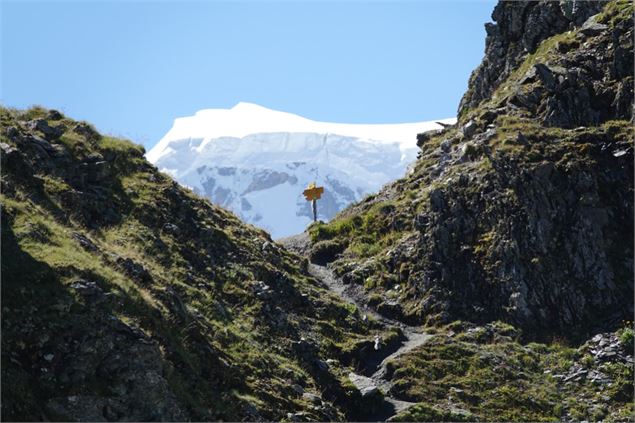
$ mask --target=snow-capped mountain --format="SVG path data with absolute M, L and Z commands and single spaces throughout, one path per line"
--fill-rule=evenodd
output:
M 347 205 L 378 189 L 384 184 L 405 174 L 408 165 L 416 159 L 416 134 L 441 127 L 436 121 L 398 124 L 344 124 L 313 121 L 293 114 L 272 110 L 251 103 L 239 103 L 231 109 L 208 109 L 199 111 L 193 116 L 176 119 L 172 128 L 147 155 L 148 160 L 183 184 L 216 203 L 233 211 L 246 221 L 269 231 L 274 239 L 302 232 L 313 219 L 310 206 L 301 193 L 311 181 L 324 186 L 325 191 L 318 203 L 318 218 L 327 221 Z M 442 123 L 454 123 L 455 119 L 443 119 Z

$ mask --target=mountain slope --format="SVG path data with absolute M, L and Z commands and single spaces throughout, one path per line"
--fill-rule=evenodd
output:
M 399 339 L 399 333 L 384 328 L 332 294 L 306 271 L 306 262 L 274 244 L 266 233 L 241 222 L 236 216 L 200 198 L 159 172 L 143 158 L 143 148 L 126 141 L 100 135 L 89 125 L 40 108 L 22 112 L 0 108 L 2 176 L 2 420 L 234 420 L 274 420 L 287 419 L 331 420 L 352 419 L 369 406 L 347 379 L 348 367 L 377 332 L 387 341 Z
M 493 14 L 496 24 L 487 24 L 486 57 L 473 75 L 459 110 L 459 124 L 442 132 L 422 133 L 418 138 L 422 153 L 411 174 L 339 213 L 331 222 L 309 227 L 312 242 L 307 255 L 317 262 L 326 263 L 347 283 L 365 289 L 365 302 L 382 314 L 439 330 L 438 338 L 392 364 L 394 397 L 423 404 L 400 417 L 406 420 L 543 419 L 632 420 L 633 374 L 633 113 L 633 3 L 621 2 L 499 2 Z
M 432 122 L 378 125 L 344 124 L 313 121 L 293 114 L 271 110 L 250 103 L 240 103 L 228 110 L 218 109 L 199 111 L 195 116 L 177 119 L 171 129 L 147 155 L 148 159 L 160 169 L 172 175 L 181 183 L 218 204 L 235 212 L 245 221 L 267 230 L 276 238 L 302 232 L 312 220 L 312 210 L 302 195 L 303 188 L 314 181 L 325 187 L 325 194 L 319 203 L 318 212 L 321 219 L 328 220 L 345 206 L 380 188 L 383 184 L 404 174 L 408 165 L 416 158 L 415 136 L 417 132 L 442 126 Z M 453 119 L 441 121 L 449 124 Z
M 370 198 L 343 211 L 332 223 L 311 227 L 313 239 L 340 243 L 345 252 L 334 266 L 353 283 L 366 283 L 371 291 L 383 292 L 398 283 L 404 287 L 400 294 L 403 316 L 414 321 L 445 322 L 464 317 L 475 321 L 504 320 L 540 332 L 587 336 L 590 330 L 632 316 L 633 272 L 631 258 L 633 249 L 633 131 L 631 107 L 605 108 L 604 96 L 612 95 L 616 102 L 632 83 L 632 54 L 622 55 L 621 49 L 633 50 L 631 8 L 610 2 L 604 14 L 593 16 L 577 29 L 544 39 L 495 90 L 492 96 L 483 100 L 476 108 L 461 109 L 459 125 L 443 132 L 420 134 L 421 155 L 411 175 L 392 184 Z M 497 14 L 517 16 L 524 4 L 500 2 Z M 547 17 L 554 3 L 535 3 Z M 592 106 L 572 110 L 576 103 L 593 99 Z M 579 62 L 584 57 L 594 57 L 593 62 Z

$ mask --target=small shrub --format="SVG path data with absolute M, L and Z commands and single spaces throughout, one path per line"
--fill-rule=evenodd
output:
M 634 332 L 632 328 L 624 328 L 619 336 L 620 342 L 626 347 L 630 349 L 634 348 L 633 347 L 634 339 Z
M 340 241 L 334 240 L 326 240 L 324 241 L 319 241 L 313 245 L 310 251 L 310 258 L 311 262 L 322 265 L 324 265 L 334 260 L 338 254 L 339 254 L 345 249 L 346 245 Z
M 581 362 L 585 367 L 590 368 L 594 363 L 594 358 L 591 354 L 587 354 L 582 358 Z

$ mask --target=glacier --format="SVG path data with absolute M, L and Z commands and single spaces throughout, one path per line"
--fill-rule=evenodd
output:
M 351 124 L 314 121 L 291 113 L 273 110 L 254 104 L 242 102 L 230 109 L 204 109 L 192 116 L 175 119 L 173 126 L 157 144 L 146 154 L 147 159 L 162 171 L 171 175 L 181 184 L 221 206 L 231 210 L 245 221 L 268 231 L 274 239 L 302 232 L 312 221 L 312 210 L 301 192 L 312 182 L 325 187 L 325 191 L 318 203 L 318 218 L 327 221 L 349 204 L 377 191 L 386 183 L 405 175 L 407 168 L 417 157 L 416 134 L 443 127 L 437 123 L 452 124 L 457 120 L 450 118 L 424 122 L 389 124 Z

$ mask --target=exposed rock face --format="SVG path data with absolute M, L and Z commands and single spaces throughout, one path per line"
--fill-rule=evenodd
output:
M 471 75 L 468 90 L 463 97 L 459 106 L 459 117 L 466 109 L 475 108 L 484 100 L 490 97 L 498 86 L 509 77 L 528 55 L 534 53 L 541 42 L 550 37 L 582 24 L 590 16 L 598 13 L 605 5 L 606 1 L 579 1 L 573 0 L 563 2 L 545 1 L 499 2 L 492 13 L 492 18 L 496 23 L 487 23 L 485 27 L 487 34 L 484 60 Z
M 179 405 L 166 378 L 169 366 L 161 356 L 158 342 L 152 340 L 141 331 L 127 325 L 115 317 L 106 313 L 88 314 L 96 320 L 82 322 L 81 328 L 71 324 L 66 329 L 68 339 L 60 338 L 60 345 L 50 345 L 57 352 L 46 366 L 50 383 L 55 379 L 64 385 L 71 386 L 74 392 L 91 392 L 90 384 L 100 383 L 105 389 L 98 395 L 76 394 L 48 399 L 45 405 L 45 411 L 52 420 L 75 421 L 85 420 L 96 421 L 130 420 L 139 421 L 159 420 L 164 421 L 181 421 L 188 418 Z M 93 293 L 84 288 L 76 288 L 89 304 L 97 304 L 104 294 L 97 288 Z
M 632 262 L 628 261 L 627 254 L 632 251 L 632 201 L 629 188 L 623 184 L 632 176 L 632 150 L 621 159 L 598 146 L 597 153 L 589 156 L 594 162 L 592 167 L 581 166 L 572 160 L 565 164 L 545 162 L 527 165 L 502 157 L 493 157 L 491 161 L 497 173 L 475 178 L 467 177 L 430 192 L 430 209 L 413 217 L 420 235 L 415 251 L 417 259 L 413 264 L 409 279 L 417 290 L 427 293 L 420 304 L 419 316 L 434 316 L 444 322 L 459 317 L 475 321 L 506 320 L 537 333 L 553 331 L 572 334 L 576 327 L 619 321 L 632 314 Z M 395 248 L 389 259 L 392 266 L 408 261 L 413 252 Z

